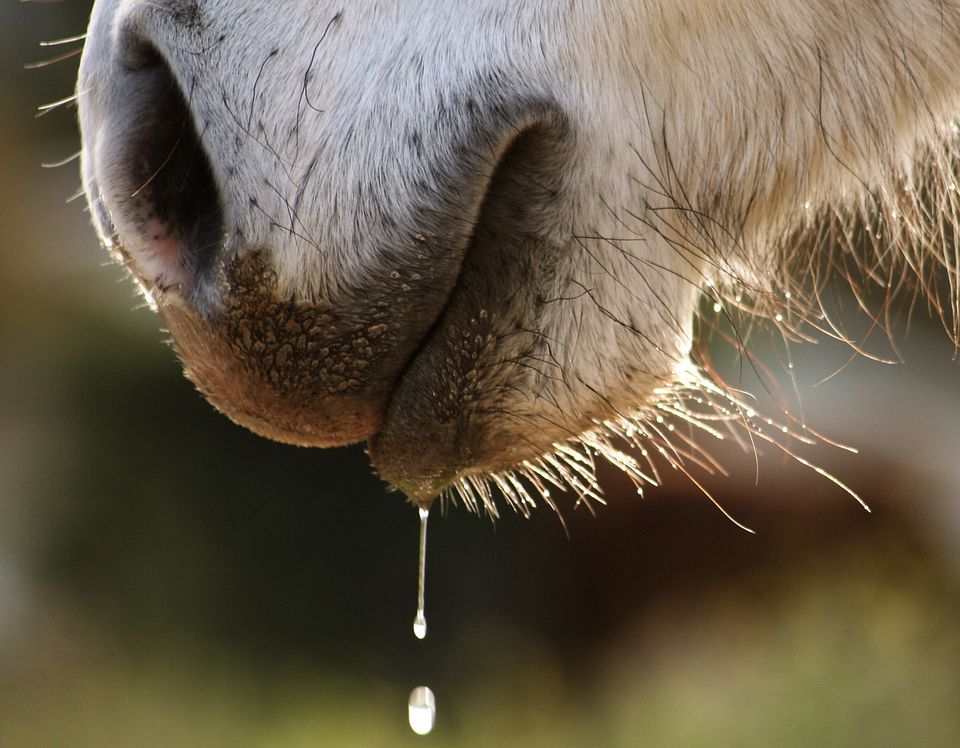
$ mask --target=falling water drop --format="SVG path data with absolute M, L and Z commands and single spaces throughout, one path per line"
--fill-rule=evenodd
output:
M 419 561 L 418 572 L 418 603 L 416 615 L 413 624 L 414 635 L 421 640 L 425 639 L 427 632 L 427 624 L 425 616 L 425 582 L 427 527 L 429 515 L 429 508 L 419 507 L 420 529 Z
M 411 692 L 408 702 L 408 720 L 411 728 L 417 735 L 428 735 L 434 727 L 436 713 L 436 705 L 434 693 L 428 686 L 419 686 Z M 413 624 L 413 632 L 417 639 L 423 640 L 427 634 L 427 624 L 425 614 L 425 582 L 427 530 L 429 515 L 429 507 L 419 506 L 418 511 L 420 522 L 419 561 L 418 570 L 418 597 L 416 614 Z
M 435 724 L 436 710 L 435 696 L 430 688 L 425 686 L 419 686 L 411 692 L 408 703 L 408 719 L 411 729 L 419 735 L 426 735 L 431 732 Z
M 427 626 L 425 617 L 422 612 L 418 611 L 413 624 L 414 635 L 421 640 L 425 639 L 427 631 Z

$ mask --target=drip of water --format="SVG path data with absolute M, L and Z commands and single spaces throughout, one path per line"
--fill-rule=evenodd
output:
M 417 735 L 428 735 L 434 727 L 436 715 L 436 706 L 435 697 L 431 689 L 425 686 L 419 686 L 411 692 L 408 702 L 408 720 L 411 728 Z
M 425 616 L 425 582 L 427 525 L 429 514 L 429 508 L 419 507 L 420 527 L 420 535 L 418 581 L 418 605 L 416 614 L 413 624 L 413 632 L 417 639 L 424 640 L 427 634 L 427 624 Z
M 413 627 L 414 635 L 421 640 L 425 639 L 427 631 L 427 626 L 425 616 L 419 610 L 414 620 Z
M 433 730 L 436 716 L 436 705 L 434 693 L 428 686 L 419 686 L 411 692 L 408 702 L 408 720 L 411 728 L 417 735 L 427 735 Z M 417 639 L 423 640 L 427 634 L 427 623 L 425 615 L 425 590 L 426 546 L 429 508 L 420 506 L 418 510 L 420 522 L 419 559 L 418 572 L 418 594 L 417 609 L 413 624 L 413 632 Z

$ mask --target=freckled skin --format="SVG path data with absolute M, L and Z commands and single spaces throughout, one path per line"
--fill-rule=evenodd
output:
M 399 328 L 386 301 L 375 302 L 360 315 L 360 322 L 344 319 L 327 304 L 285 300 L 276 295 L 276 281 L 265 252 L 256 250 L 230 262 L 224 270 L 228 292 L 222 309 L 206 319 L 180 305 L 160 306 L 188 376 L 215 406 L 236 421 L 269 438 L 304 446 L 327 446 L 361 440 L 378 427 L 391 379 L 384 371 L 396 371 L 400 363 L 396 348 Z

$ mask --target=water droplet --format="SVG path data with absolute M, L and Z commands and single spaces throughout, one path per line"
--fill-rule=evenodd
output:
M 425 686 L 420 686 L 413 689 L 408 700 L 408 720 L 411 728 L 417 735 L 428 735 L 434 727 L 436 715 L 436 704 L 434 694 L 430 688 Z
M 420 522 L 420 533 L 418 579 L 418 597 L 417 610 L 413 625 L 414 636 L 421 640 L 427 636 L 427 624 L 425 616 L 425 580 L 426 558 L 427 525 L 429 517 L 429 508 L 418 507 Z
M 714 313 L 718 313 L 722 311 L 722 304 L 719 302 L 715 303 L 714 303 L 713 307 Z
M 413 631 L 416 638 L 421 640 L 425 639 L 427 632 L 427 624 L 423 612 L 418 611 L 413 624 Z

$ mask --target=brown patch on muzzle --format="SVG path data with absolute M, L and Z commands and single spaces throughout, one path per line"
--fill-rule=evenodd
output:
M 225 269 L 225 288 L 221 310 L 205 318 L 177 303 L 160 307 L 189 379 L 215 407 L 236 422 L 267 438 L 303 446 L 336 446 L 366 439 L 378 430 L 392 382 L 397 333 L 385 302 L 363 305 L 362 314 L 338 315 L 329 304 L 284 300 L 277 295 L 277 283 L 264 252 L 256 251 L 230 261 Z

